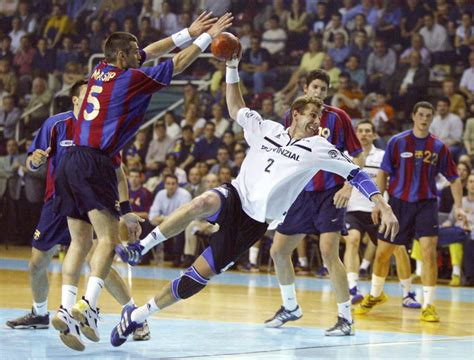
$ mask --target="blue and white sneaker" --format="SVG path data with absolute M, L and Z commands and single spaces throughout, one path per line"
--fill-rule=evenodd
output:
M 134 332 L 138 328 L 143 326 L 143 323 L 138 323 L 131 320 L 131 314 L 137 307 L 133 305 L 126 305 L 122 310 L 120 322 L 113 329 L 111 333 L 110 341 L 113 346 L 117 347 L 121 345 L 126 342 L 128 336 Z
M 364 298 L 360 291 L 358 289 L 356 285 L 355 287 L 354 287 L 350 289 L 349 290 L 351 301 L 352 304 L 354 305 L 360 303 L 363 299 Z
M 301 318 L 303 314 L 298 304 L 298 306 L 293 310 L 288 310 L 282 305 L 273 317 L 265 321 L 265 327 L 272 328 L 276 328 L 280 327 L 284 324 L 289 321 L 295 321 Z
M 408 295 L 403 298 L 402 305 L 404 307 L 414 309 L 419 309 L 423 306 L 416 300 L 415 293 L 416 292 L 409 292 Z
M 141 252 L 144 248 L 137 240 L 137 242 L 126 244 L 128 245 L 116 245 L 115 250 L 116 254 L 125 262 L 132 266 L 134 266 L 140 263 L 142 256 Z

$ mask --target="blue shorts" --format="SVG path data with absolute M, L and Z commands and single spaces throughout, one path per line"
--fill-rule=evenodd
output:
M 345 216 L 346 208 L 337 209 L 333 203 L 334 194 L 342 188 L 339 186 L 328 190 L 320 192 L 302 191 L 290 208 L 285 218 L 284 222 L 277 227 L 277 231 L 284 235 L 305 234 L 319 234 L 331 232 L 341 232 L 345 233 Z
M 32 246 L 41 251 L 47 251 L 59 244 L 68 246 L 71 240 L 66 217 L 55 214 L 53 210 L 54 204 L 53 198 L 45 202 L 42 209 L 40 218 L 33 236 Z
M 397 245 L 410 245 L 412 240 L 416 238 L 425 237 L 438 236 L 438 204 L 436 199 L 424 200 L 412 203 L 391 197 L 389 203 L 399 223 L 400 227 L 399 231 L 393 242 L 386 238 L 380 232 L 377 239 Z
M 113 164 L 108 154 L 98 149 L 86 147 L 72 147 L 62 158 L 57 169 L 55 184 L 56 189 L 55 204 L 55 211 L 60 215 L 82 219 L 90 210 L 102 210 L 107 209 L 117 218 L 119 218 L 119 201 L 116 172 Z

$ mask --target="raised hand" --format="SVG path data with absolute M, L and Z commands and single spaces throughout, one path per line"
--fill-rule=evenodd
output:
M 189 27 L 188 30 L 191 37 L 196 37 L 200 35 L 210 29 L 213 24 L 217 21 L 217 17 L 212 17 L 212 12 L 207 13 L 206 11 L 202 12 Z
M 214 38 L 222 32 L 232 26 L 233 17 L 231 13 L 226 13 L 217 20 L 210 28 L 207 32 L 213 38 Z

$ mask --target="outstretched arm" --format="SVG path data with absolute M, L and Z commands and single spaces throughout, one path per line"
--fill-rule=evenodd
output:
M 238 57 L 226 62 L 226 101 L 228 108 L 229 116 L 236 121 L 237 117 L 238 111 L 242 108 L 246 106 L 241 92 L 239 80 L 238 69 L 239 58 Z

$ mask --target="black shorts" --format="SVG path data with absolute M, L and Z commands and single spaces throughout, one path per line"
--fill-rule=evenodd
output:
M 223 204 L 219 214 L 215 222 L 221 226 L 219 230 L 211 236 L 210 245 L 213 256 L 215 269 L 218 274 L 224 271 L 235 263 L 238 258 L 242 255 L 256 242 L 264 236 L 269 224 L 259 222 L 251 218 L 243 211 L 239 195 L 236 189 L 230 184 L 224 184 L 219 188 Z
M 361 239 L 367 233 L 371 241 L 377 246 L 377 241 L 378 225 L 373 223 L 370 212 L 356 211 L 351 212 L 347 212 L 345 217 L 347 230 L 358 230 L 361 234 Z
M 98 149 L 86 147 L 72 147 L 62 158 L 56 172 L 55 189 L 56 187 L 55 206 L 55 210 L 59 215 L 82 219 L 90 211 L 95 209 L 100 210 L 108 209 L 115 217 L 119 218 L 119 198 L 117 186 L 117 180 L 115 168 L 109 155 Z
M 378 235 L 378 239 L 384 241 L 389 242 L 395 245 L 410 245 L 413 239 L 418 239 L 421 237 L 425 237 L 438 236 L 438 207 L 437 200 L 435 199 L 424 200 L 412 203 L 391 197 L 389 203 L 395 215 L 399 222 L 400 228 L 398 233 L 393 242 L 384 238 L 383 234 L 379 233 Z

